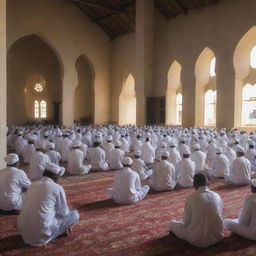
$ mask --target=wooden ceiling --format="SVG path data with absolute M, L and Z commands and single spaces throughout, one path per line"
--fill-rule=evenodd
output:
M 136 4 L 136 0 L 66 0 L 73 2 L 85 15 L 89 16 L 91 20 L 97 24 L 108 34 L 111 39 L 114 39 L 126 34 L 133 33 L 135 30 Z M 187 15 L 189 11 L 193 9 L 206 7 L 217 3 L 225 0 L 154 0 L 154 4 L 157 9 L 168 19 L 173 18 L 180 14 Z

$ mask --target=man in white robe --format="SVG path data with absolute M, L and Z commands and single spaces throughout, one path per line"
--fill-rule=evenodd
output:
M 140 158 L 142 153 L 140 150 L 136 150 L 134 153 L 134 157 L 132 166 L 131 167 L 132 170 L 138 173 L 139 176 L 141 181 L 143 181 L 147 179 L 151 176 L 153 171 L 147 167 L 144 161 Z
M 43 177 L 39 180 L 32 183 L 27 192 L 27 195 L 22 209 L 18 218 L 18 227 L 24 242 L 33 246 L 40 246 L 45 245 L 59 236 L 66 234 L 70 231 L 71 226 L 75 224 L 79 219 L 79 213 L 75 210 L 69 210 L 66 199 L 65 191 L 62 186 L 57 184 L 59 176 L 63 174 L 60 167 L 52 163 L 45 165 Z
M 54 143 L 49 142 L 46 146 L 47 151 L 46 153 L 49 157 L 51 162 L 55 164 L 59 165 L 61 158 L 61 157 L 60 153 L 54 150 L 55 148 L 55 147 Z
M 79 148 L 82 144 L 82 142 L 78 140 L 74 140 L 72 144 L 72 149 L 68 154 L 68 165 L 67 169 L 68 173 L 73 174 L 87 174 L 90 170 L 92 166 L 90 165 L 84 164 L 84 162 L 85 158 L 83 153 Z
M 95 171 L 105 171 L 109 170 L 109 166 L 107 162 L 106 161 L 105 152 L 104 150 L 100 148 L 100 142 L 96 141 L 93 143 L 93 147 L 88 149 L 87 155 L 86 157 L 89 163 L 92 167 L 91 171 L 92 170 Z
M 229 144 L 227 149 L 225 153 L 225 154 L 229 161 L 229 165 L 231 166 L 232 162 L 237 158 L 236 153 L 231 146 L 231 144 Z
M 195 162 L 195 173 L 202 172 L 204 172 L 206 169 L 206 157 L 207 157 L 206 153 L 201 151 L 200 149 L 200 145 L 198 144 L 196 144 L 193 146 L 194 152 L 191 154 L 190 159 Z
M 19 169 L 19 158 L 17 154 L 11 154 L 7 155 L 4 159 L 7 165 L 6 169 L 0 171 L 0 209 L 6 211 L 19 210 L 22 208 L 23 202 L 25 198 L 25 192 L 22 191 L 25 190 L 31 185 L 31 181 L 28 178 L 26 174 L 23 170 Z
M 234 233 L 246 238 L 249 239 L 256 241 L 256 179 L 251 180 L 251 187 L 252 195 L 251 195 L 245 199 L 244 203 L 239 216 L 237 219 L 225 219 L 224 222 L 224 227 L 228 229 Z
M 22 156 L 22 154 L 23 150 L 28 143 L 26 139 L 21 135 L 18 135 L 18 138 L 15 144 L 15 149 L 16 153 L 20 156 Z
M 172 140 L 170 143 L 169 154 L 169 156 L 168 161 L 174 165 L 176 169 L 178 163 L 181 161 L 181 156 L 179 152 L 176 148 L 176 146 L 174 142 Z
M 64 139 L 62 140 L 61 147 L 61 158 L 63 162 L 67 162 L 68 158 L 68 154 L 71 148 L 72 140 L 71 140 L 67 137 L 69 137 L 69 134 L 65 133 L 63 135 Z
M 223 204 L 221 199 L 219 195 L 214 192 L 209 190 L 207 186 L 208 185 L 207 178 L 204 174 L 199 173 L 194 176 L 193 183 L 196 191 L 187 197 L 185 202 L 184 215 L 183 222 L 174 220 L 169 223 L 169 231 L 175 235 L 179 238 L 185 240 L 193 245 L 198 247 L 205 248 L 214 244 L 220 241 L 223 237 L 223 221 L 222 216 Z
M 115 146 L 114 147 L 113 141 L 113 137 L 109 135 L 107 137 L 107 144 L 106 142 L 103 146 L 103 151 L 104 149 L 106 155 L 106 159 L 109 163 L 110 156 L 111 149 L 112 150 L 113 150 Z
M 183 159 L 178 163 L 176 172 L 177 180 L 177 184 L 182 187 L 192 187 L 193 185 L 193 178 L 195 174 L 195 168 L 196 166 L 194 161 L 193 161 L 189 158 L 191 153 L 189 149 L 184 149 L 183 154 Z
M 24 163 L 29 164 L 31 158 L 35 152 L 36 151 L 35 148 L 34 143 L 36 139 L 33 136 L 29 136 L 28 141 L 28 143 L 24 148 L 22 152 L 23 158 Z
M 107 190 L 108 193 L 116 203 L 121 204 L 128 204 L 135 203 L 143 199 L 147 194 L 149 190 L 149 186 L 147 185 L 141 187 L 141 184 L 140 179 L 138 174 L 130 169 L 132 165 L 133 160 L 129 157 L 124 157 L 123 160 L 124 169 L 120 171 L 117 171 L 115 175 L 113 187 L 108 189 Z
M 249 160 L 251 164 L 251 168 L 254 173 L 256 170 L 256 162 L 255 164 L 256 152 L 255 145 L 253 141 L 249 141 L 248 146 L 249 146 L 244 156 Z
M 154 190 L 159 191 L 165 191 L 172 190 L 175 188 L 176 184 L 176 178 L 175 167 L 168 161 L 169 153 L 167 150 L 162 152 L 161 161 L 157 164 L 155 169 L 151 177 L 148 181 L 148 183 Z
M 121 147 L 121 141 L 116 141 L 115 143 L 115 147 L 110 153 L 109 163 L 109 167 L 112 171 L 113 170 L 123 169 L 122 159 L 124 158 L 125 154 L 125 152 L 119 148 Z

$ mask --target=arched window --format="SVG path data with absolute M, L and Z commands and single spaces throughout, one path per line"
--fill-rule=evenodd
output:
M 211 90 L 207 90 L 205 94 L 205 107 L 204 120 L 204 124 L 207 125 L 213 126 L 216 125 L 216 91 Z
M 254 46 L 251 51 L 250 56 L 250 66 L 255 69 L 256 67 L 256 46 Z
M 216 57 L 212 58 L 212 59 L 210 63 L 210 76 L 212 77 L 216 76 L 215 70 L 216 62 Z
M 46 118 L 47 116 L 47 105 L 46 101 L 43 100 L 39 102 L 40 101 L 36 100 L 34 102 L 34 117 L 38 119 L 39 118 Z
M 242 94 L 242 116 L 241 125 L 254 126 L 256 125 L 256 84 L 252 85 L 251 84 L 247 84 L 243 87 Z
M 176 124 L 177 124 L 181 125 L 182 123 L 182 94 L 180 93 L 179 92 L 176 96 Z

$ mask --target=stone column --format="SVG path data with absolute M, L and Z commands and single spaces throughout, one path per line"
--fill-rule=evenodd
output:
M 146 97 L 152 95 L 153 83 L 153 50 L 154 28 L 154 7 L 153 0 L 137 0 L 136 3 L 136 66 L 135 87 L 137 104 L 137 108 L 136 115 L 137 125 L 142 125 L 146 124 Z
M 6 49 L 6 0 L 0 0 L 0 169 L 4 168 L 5 166 L 3 159 L 6 154 L 6 134 L 7 130 L 6 125 L 6 117 L 7 119 L 6 112 L 6 58 L 7 54 Z

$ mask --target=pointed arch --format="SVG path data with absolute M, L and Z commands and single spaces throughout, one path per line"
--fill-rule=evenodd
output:
M 195 66 L 196 88 L 196 95 L 195 118 L 195 125 L 198 126 L 209 125 L 209 122 L 207 122 L 205 116 L 208 109 L 206 109 L 205 98 L 205 93 L 210 90 L 215 91 L 216 91 L 216 78 L 215 69 L 216 63 L 217 61 L 214 53 L 210 48 L 206 47 L 200 54 L 196 62 Z M 216 125 L 216 106 L 215 108 L 215 114 L 214 112 L 215 119 L 214 117 L 215 122 L 211 123 L 211 127 Z
M 136 100 L 135 83 L 134 79 L 132 75 L 133 74 L 129 74 L 123 85 L 123 87 L 121 93 L 119 97 L 119 125 L 134 124 L 136 124 Z
M 181 113 L 179 118 L 177 118 L 177 106 L 176 99 L 177 95 L 182 93 L 181 76 L 181 66 L 179 62 L 175 61 L 174 61 L 170 67 L 169 72 L 168 70 L 167 80 L 166 101 L 166 125 L 172 125 L 181 124 L 182 120 L 181 119 L 180 121 Z M 182 111 L 182 105 L 180 106 L 179 107 L 179 111 Z

